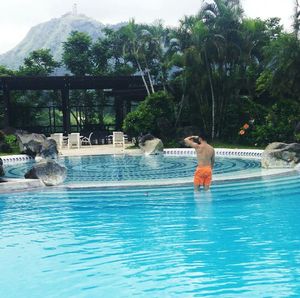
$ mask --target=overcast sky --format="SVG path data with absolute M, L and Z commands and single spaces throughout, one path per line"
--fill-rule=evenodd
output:
M 135 17 L 136 22 L 144 22 L 151 23 L 158 19 L 164 20 L 164 25 L 177 25 L 179 20 L 185 15 L 191 15 L 196 13 L 201 7 L 202 0 L 100 0 L 0 0 L 0 54 L 5 52 L 11 49 L 19 43 L 26 35 L 31 27 L 38 24 L 60 16 L 72 10 L 73 4 L 77 3 L 77 11 L 105 24 L 112 24 L 128 20 Z M 279 17 L 281 18 L 286 30 L 289 30 L 292 22 L 293 6 L 294 0 L 241 0 L 246 15 L 253 18 L 258 17 L 265 19 L 269 17 Z

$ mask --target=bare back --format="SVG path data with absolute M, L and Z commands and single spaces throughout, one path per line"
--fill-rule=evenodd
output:
M 205 142 L 205 143 L 198 144 L 198 145 L 194 147 L 196 151 L 198 163 L 198 166 L 211 166 L 213 169 L 214 164 L 214 160 L 215 154 L 214 148 Z

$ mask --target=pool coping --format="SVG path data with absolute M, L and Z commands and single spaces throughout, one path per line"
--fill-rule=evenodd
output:
M 130 181 L 99 182 L 87 182 L 82 184 L 78 183 L 71 183 L 59 185 L 56 187 L 67 189 L 74 189 L 97 188 L 101 189 L 110 188 L 118 188 L 150 186 L 151 187 L 168 186 L 193 185 L 193 177 L 188 178 L 178 178 L 168 179 L 152 180 Z M 226 182 L 234 182 L 247 180 L 253 180 L 261 178 L 270 177 L 274 177 L 294 173 L 292 172 L 297 172 L 296 170 L 291 168 L 292 169 L 269 169 L 263 170 L 259 173 L 249 173 L 246 175 L 241 176 L 239 175 L 234 175 L 223 177 L 216 175 L 215 174 L 212 181 L 212 185 L 225 183 Z
M 164 186 L 188 185 L 193 183 L 193 177 L 187 178 L 176 178 L 170 179 L 148 180 L 123 181 L 103 182 L 85 182 L 84 184 L 76 183 L 61 184 L 53 187 L 65 189 L 101 188 L 115 188 L 136 187 L 149 186 L 153 187 Z M 247 170 L 232 174 L 227 173 L 225 178 L 223 174 L 217 174 L 213 176 L 213 184 L 217 184 L 244 180 L 257 179 L 263 177 L 277 176 L 290 173 L 297 170 L 293 168 L 277 168 L 275 169 L 263 169 L 252 173 Z M 45 185 L 38 179 L 5 178 L 2 178 L 3 183 L 0 183 L 0 193 L 5 193 L 9 191 L 23 191 L 45 187 Z M 264 150 L 248 149 L 240 149 L 216 148 L 215 151 L 217 157 L 237 158 L 256 159 L 260 159 Z M 169 148 L 164 150 L 164 155 L 169 156 L 195 156 L 196 154 L 195 150 L 191 148 Z M 12 155 L 10 156 L 2 156 L 3 164 L 9 163 L 9 164 L 29 162 L 33 160 L 32 157 L 24 155 Z M 92 154 L 96 156 L 100 154 Z M 125 156 L 128 153 L 124 152 Z
M 2 193 L 13 192 L 17 192 L 26 190 L 26 191 L 44 187 L 45 186 L 40 179 L 33 179 L 13 178 L 1 178 L 0 187 L 0 194 Z

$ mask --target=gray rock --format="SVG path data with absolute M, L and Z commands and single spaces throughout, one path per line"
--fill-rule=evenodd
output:
M 164 146 L 161 140 L 149 134 L 139 139 L 139 146 L 142 151 L 147 155 L 151 155 L 164 153 L 163 152 Z
M 262 155 L 261 163 L 263 168 L 294 168 L 299 164 L 300 160 L 300 143 L 295 143 L 287 144 L 285 143 L 275 142 L 268 145 L 265 149 Z
M 17 139 L 19 143 L 20 151 L 33 157 L 38 157 L 46 159 L 56 159 L 58 155 L 57 145 L 54 139 L 47 139 L 43 134 L 39 134 L 31 133 L 33 134 L 23 133 L 17 133 Z
M 63 183 L 66 177 L 67 173 L 67 169 L 54 161 L 44 161 L 34 165 L 24 176 L 27 179 L 39 179 L 47 186 L 54 186 Z
M 1 158 L 0 159 L 0 177 L 3 177 L 5 174 L 3 166 L 3 162 Z
M 56 159 L 58 155 L 57 144 L 55 140 L 51 139 L 46 139 L 42 144 L 42 146 L 40 151 L 38 155 L 39 156 L 45 159 Z
M 31 152 L 36 154 L 38 152 L 35 150 L 39 150 L 36 143 L 42 144 L 40 143 L 42 143 L 47 139 L 45 135 L 41 134 L 31 133 L 21 132 L 17 132 L 19 133 L 16 133 L 17 140 L 19 144 L 20 151 L 26 153 L 27 149 L 28 149 L 28 155 Z M 34 141 L 34 143 L 29 143 L 32 141 Z

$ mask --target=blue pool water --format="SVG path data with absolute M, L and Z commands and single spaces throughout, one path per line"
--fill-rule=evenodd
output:
M 151 188 L 103 189 L 69 190 L 50 188 L 37 192 L 0 195 L 0 297 L 43 297 L 47 298 L 84 297 L 220 297 L 300 297 L 300 202 L 299 173 L 286 176 L 217 184 L 213 186 L 210 192 L 195 196 L 191 186 L 180 186 Z
M 114 155 L 101 155 L 99 156 L 67 157 L 59 159 L 60 164 L 67 166 L 67 176 L 66 183 L 77 182 L 92 182 L 119 181 L 154 180 L 192 177 L 197 165 L 196 157 L 190 157 L 150 156 Z M 243 171 L 256 171 L 260 169 L 260 161 L 252 159 L 226 158 L 219 158 L 218 156 L 214 169 L 214 175 L 238 172 Z M 23 177 L 26 172 L 32 167 L 32 163 L 27 163 L 23 164 L 7 166 L 5 168 L 7 177 Z

